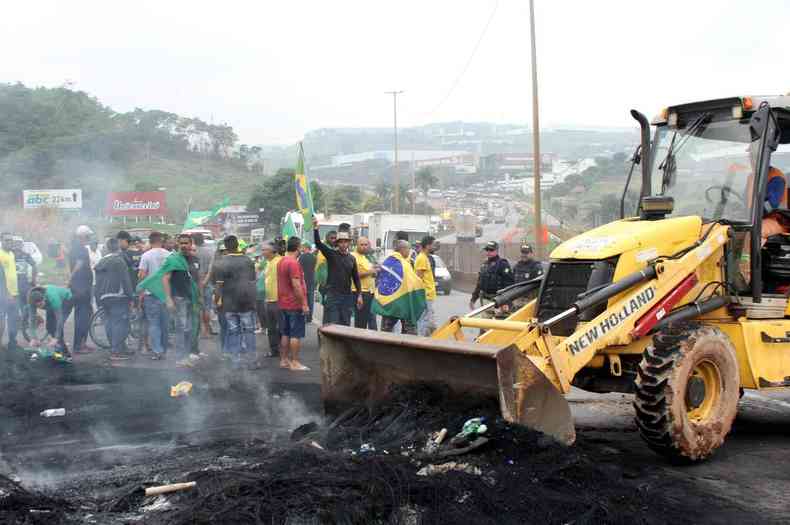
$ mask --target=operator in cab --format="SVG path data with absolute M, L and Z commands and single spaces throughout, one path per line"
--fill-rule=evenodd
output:
M 513 273 L 509 263 L 506 259 L 500 257 L 498 253 L 498 243 L 494 241 L 489 241 L 483 249 L 487 258 L 480 268 L 476 286 L 473 292 L 470 304 L 470 309 L 474 309 L 476 302 L 480 299 L 482 305 L 490 303 L 499 290 L 515 283 Z M 496 316 L 497 312 L 493 309 L 489 309 L 483 315 L 490 317 Z M 509 308 L 506 304 L 501 307 L 501 313 L 505 314 L 509 312 Z

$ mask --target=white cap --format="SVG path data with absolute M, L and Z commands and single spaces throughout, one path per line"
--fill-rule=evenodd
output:
M 95 232 L 89 227 L 85 225 L 81 225 L 77 227 L 76 231 L 76 235 L 80 236 L 84 236 L 91 235 Z

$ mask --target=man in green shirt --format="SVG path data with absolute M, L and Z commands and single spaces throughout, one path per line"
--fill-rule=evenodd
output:
M 66 356 L 70 358 L 71 354 L 64 340 L 64 327 L 67 317 L 67 313 L 72 309 L 72 293 L 70 289 L 51 285 L 41 287 L 35 287 L 29 292 L 28 303 L 35 308 L 40 308 L 46 310 L 46 328 L 47 334 L 51 339 L 47 342 L 48 346 L 58 349 Z M 36 346 L 45 342 L 33 340 L 32 344 Z M 35 314 L 30 318 L 35 319 Z

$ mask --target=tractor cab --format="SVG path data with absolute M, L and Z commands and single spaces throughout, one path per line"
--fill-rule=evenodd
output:
M 624 209 L 625 217 L 632 212 L 646 220 L 688 216 L 702 217 L 703 233 L 708 229 L 704 225 L 716 222 L 729 225 L 732 232 L 727 261 L 727 287 L 736 295 L 750 297 L 754 303 L 761 303 L 763 294 L 787 296 L 790 286 L 790 213 L 788 209 L 788 185 L 786 176 L 790 175 L 790 96 L 772 97 L 740 97 L 699 102 L 666 108 L 651 122 L 655 127 L 651 137 L 646 119 L 640 114 L 632 112 L 642 126 L 641 155 L 634 155 L 642 168 L 642 189 L 635 209 Z M 623 194 L 623 207 L 629 193 L 627 187 Z

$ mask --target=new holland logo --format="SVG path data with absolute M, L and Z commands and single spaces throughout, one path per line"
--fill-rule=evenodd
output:
M 585 332 L 574 341 L 570 342 L 567 346 L 571 353 L 575 355 L 588 347 L 601 337 L 616 327 L 633 314 L 641 309 L 653 299 L 656 291 L 654 287 L 650 287 L 631 299 L 618 311 L 613 313 L 596 324 L 587 328 Z

